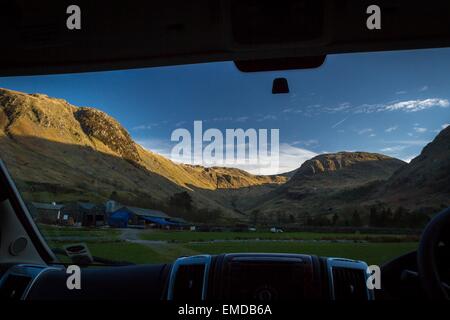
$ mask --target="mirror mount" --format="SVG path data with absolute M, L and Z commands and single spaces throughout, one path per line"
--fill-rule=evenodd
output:
M 324 62 L 326 58 L 325 54 L 320 56 L 295 57 L 285 58 L 266 59 L 252 60 L 246 60 L 234 61 L 237 68 L 242 72 L 252 72 L 275 71 L 291 70 L 306 69 L 311 69 L 320 67 Z

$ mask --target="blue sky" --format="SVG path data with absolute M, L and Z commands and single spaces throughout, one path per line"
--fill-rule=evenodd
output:
M 124 125 L 136 141 L 152 151 L 167 155 L 176 143 L 170 141 L 171 132 L 178 127 L 192 130 L 194 120 L 203 120 L 203 128 L 217 128 L 223 131 L 228 128 L 280 129 L 280 142 L 281 172 L 295 169 L 305 160 L 315 154 L 341 151 L 365 151 L 382 153 L 408 161 L 419 154 L 422 148 L 435 137 L 438 132 L 450 122 L 450 49 L 428 50 L 336 55 L 328 56 L 324 65 L 320 69 L 245 74 L 238 71 L 231 62 L 203 64 L 93 73 L 60 75 L 0 78 L 0 87 L 31 93 L 44 93 L 50 96 L 62 98 L 77 106 L 91 106 L 105 111 Z M 288 78 L 291 92 L 285 95 L 271 95 L 272 79 L 280 76 Z

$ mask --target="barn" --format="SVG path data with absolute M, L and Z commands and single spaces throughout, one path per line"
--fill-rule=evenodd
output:
M 75 202 L 66 204 L 62 209 L 62 215 L 67 218 L 70 222 L 66 224 L 72 224 L 86 226 L 101 226 L 106 223 L 105 214 L 105 207 L 106 206 L 87 202 Z
M 27 204 L 30 213 L 35 221 L 39 223 L 50 224 L 58 224 L 63 218 L 61 211 L 64 205 L 53 203 L 48 203 L 32 202 Z
M 188 225 L 184 220 L 172 218 L 163 212 L 158 210 L 140 208 L 127 206 L 124 206 L 120 208 L 109 214 L 108 223 L 110 226 L 120 228 L 126 228 L 131 225 L 159 228 L 180 228 Z

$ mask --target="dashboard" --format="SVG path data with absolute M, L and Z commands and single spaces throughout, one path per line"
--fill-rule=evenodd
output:
M 366 283 L 369 276 L 366 262 L 337 258 L 329 258 L 298 254 L 241 254 L 204 255 L 178 258 L 173 264 L 120 266 L 116 267 L 90 267 L 81 269 L 81 290 L 69 290 L 66 284 L 68 277 L 65 266 L 43 266 L 22 264 L 9 266 L 4 266 L 0 282 L 0 294 L 2 298 L 20 300 L 127 299 L 146 299 L 154 301 L 197 302 L 205 301 L 212 302 L 229 301 L 264 302 L 314 300 L 349 300 L 366 301 L 374 299 L 374 292 L 368 289 Z

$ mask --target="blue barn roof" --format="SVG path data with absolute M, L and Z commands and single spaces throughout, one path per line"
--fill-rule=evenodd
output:
M 143 217 L 143 219 L 149 222 L 150 222 L 161 225 L 168 225 L 179 226 L 183 224 L 176 222 L 174 222 L 169 220 L 163 219 L 165 218 L 151 217 Z

